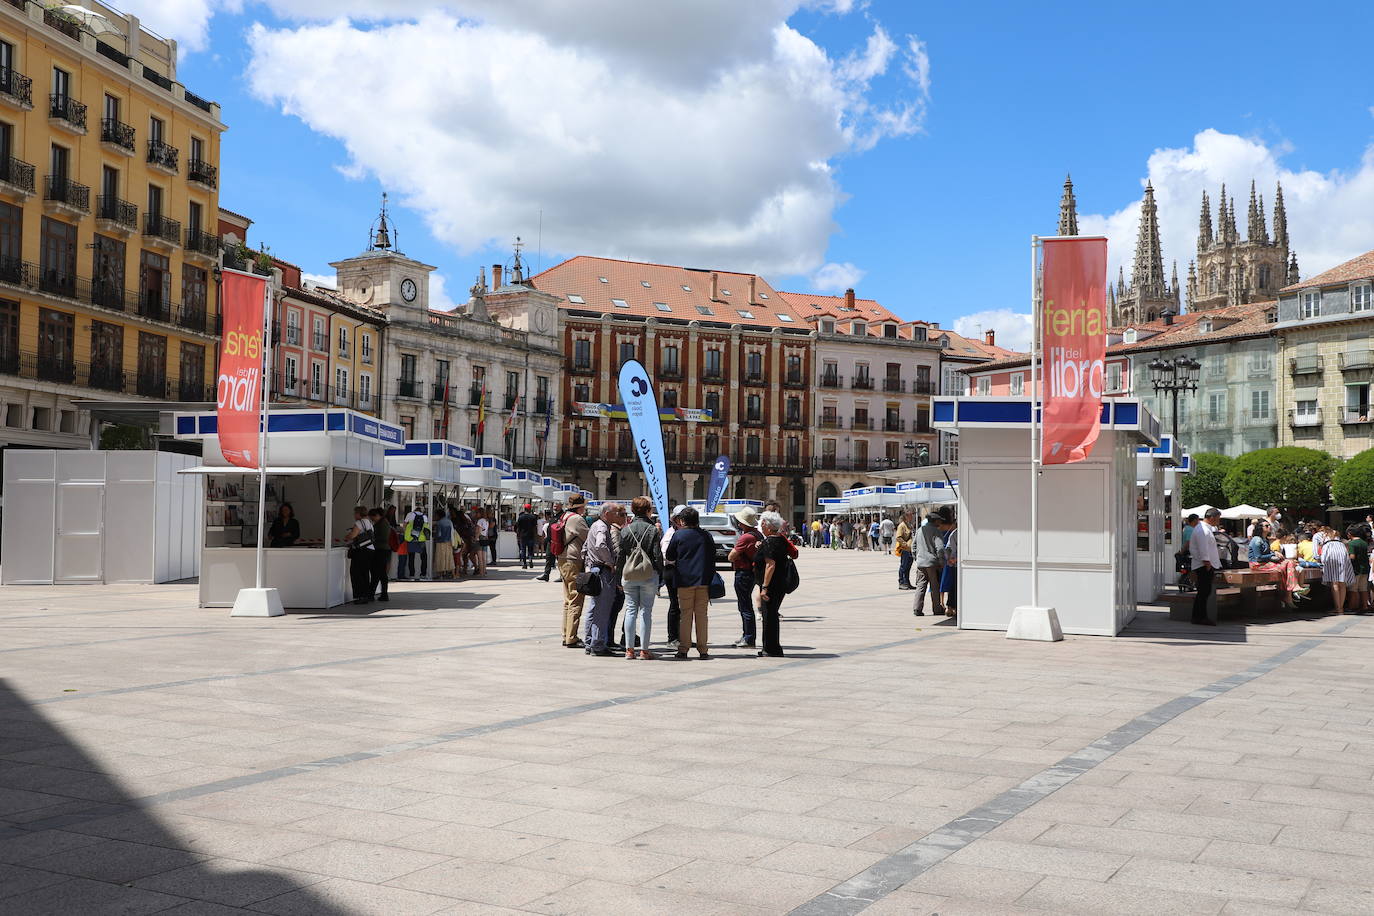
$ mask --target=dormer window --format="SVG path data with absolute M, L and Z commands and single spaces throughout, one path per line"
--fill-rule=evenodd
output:
M 916 341 L 925 341 L 928 339 L 927 334 L 927 330 L 925 327 L 915 326 L 912 329 L 912 339 Z
M 1122 338 L 1122 342 L 1126 344 L 1133 344 L 1137 342 L 1138 337 L 1136 329 L 1132 328 L 1127 328 L 1123 333 Z
M 1277 310 L 1273 309 L 1270 309 L 1265 311 L 1265 318 L 1267 323 L 1276 323 L 1277 319 Z
M 765 300 L 769 299 L 768 293 L 759 292 L 759 299 Z
M 681 289 L 685 292 L 691 292 L 692 288 L 687 285 L 681 285 Z
M 867 325 L 865 322 L 855 321 L 851 323 L 851 334 L 858 336 L 867 336 Z
M 608 282 L 608 278 L 604 276 L 600 276 L 598 279 L 600 283 L 607 284 Z
M 641 286 L 645 288 L 651 288 L 651 283 L 645 280 L 641 280 Z
M 731 291 L 727 289 L 722 289 L 720 293 L 724 296 L 729 296 L 731 295 Z
M 884 338 L 894 339 L 898 337 L 898 328 L 896 324 L 892 323 L 887 323 L 883 325 Z
M 566 297 L 570 303 L 577 304 L 585 304 L 585 300 L 582 296 L 574 294 L 570 294 Z
M 823 333 L 832 334 L 835 332 L 835 321 L 831 319 L 822 319 L 820 322 L 820 329 Z
M 1310 291 L 1301 294 L 1301 318 L 1308 319 L 1317 317 L 1320 313 L 1321 292 L 1317 291 Z
M 1209 319 L 1205 319 L 1199 322 L 1199 331 L 1205 334 L 1212 333 L 1214 329 L 1213 322 Z

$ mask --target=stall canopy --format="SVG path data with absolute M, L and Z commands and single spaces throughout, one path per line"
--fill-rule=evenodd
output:
M 499 490 L 505 489 L 502 479 L 512 471 L 512 465 L 504 459 L 490 455 L 474 455 L 473 464 L 460 470 L 460 481 L 463 485 L 482 489 Z
M 389 486 L 405 488 L 406 484 L 419 485 L 424 483 L 455 484 L 460 482 L 460 474 L 463 468 L 472 466 L 475 457 L 472 449 L 444 440 L 416 440 L 399 447 L 387 449 L 385 456 L 385 470 Z
M 1206 513 L 1214 507 L 1207 504 L 1202 504 L 1196 507 L 1183 509 L 1182 512 L 1183 517 L 1186 518 L 1191 515 L 1196 515 L 1200 518 L 1205 517 Z
M 834 515 L 848 513 L 850 509 L 848 500 L 842 497 L 836 498 L 822 498 L 818 500 L 819 514 L 824 515 Z
M 1222 511 L 1221 518 L 1228 520 L 1235 520 L 1264 518 L 1266 514 L 1265 510 L 1246 504 L 1242 504 Z

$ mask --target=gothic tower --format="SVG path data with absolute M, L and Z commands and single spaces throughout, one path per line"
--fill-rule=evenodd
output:
M 1247 228 L 1243 240 L 1237 229 L 1235 197 L 1228 200 L 1225 185 L 1221 188 L 1218 210 L 1217 232 L 1213 231 L 1208 193 L 1203 193 L 1196 266 L 1190 265 L 1188 287 L 1188 311 L 1203 311 L 1276 298 L 1278 289 L 1289 283 L 1297 282 L 1296 255 L 1290 249 L 1286 215 L 1281 185 L 1276 188 L 1273 215 L 1273 235 L 1271 239 L 1266 223 L 1263 199 L 1252 180 L 1247 215 Z
M 1118 280 L 1114 307 L 1109 315 L 1110 323 L 1114 328 L 1157 320 L 1167 311 L 1179 312 L 1180 298 L 1176 264 L 1174 268 L 1174 279 L 1171 284 L 1165 276 L 1157 208 L 1152 184 L 1147 181 L 1138 231 L 1132 277 L 1128 286 L 1121 275 Z
M 1076 204 L 1071 177 L 1067 175 L 1063 187 L 1063 194 L 1061 198 L 1058 231 L 1058 236 L 1075 236 L 1079 234 L 1076 210 Z

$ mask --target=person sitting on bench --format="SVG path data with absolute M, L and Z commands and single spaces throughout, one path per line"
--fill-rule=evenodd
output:
M 1269 522 L 1262 521 L 1257 523 L 1256 532 L 1250 540 L 1248 552 L 1249 568 L 1254 571 L 1283 571 L 1284 579 L 1280 586 L 1284 594 L 1283 607 L 1291 609 L 1295 608 L 1294 597 L 1305 598 L 1309 590 L 1307 586 L 1301 586 L 1298 579 L 1296 561 L 1284 558 L 1282 554 L 1273 552 L 1269 537 Z

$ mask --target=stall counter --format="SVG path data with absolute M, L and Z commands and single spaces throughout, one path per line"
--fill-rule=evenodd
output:
M 352 597 L 349 585 L 347 547 L 318 548 L 265 548 L 265 580 L 279 591 L 283 606 L 295 608 L 326 608 L 343 604 Z M 200 604 L 205 607 L 233 607 L 240 589 L 254 587 L 256 571 L 256 549 L 252 547 L 215 547 L 202 550 L 199 592 Z M 326 597 L 326 604 L 321 604 L 321 597 Z M 326 591 L 321 590 L 322 581 Z

